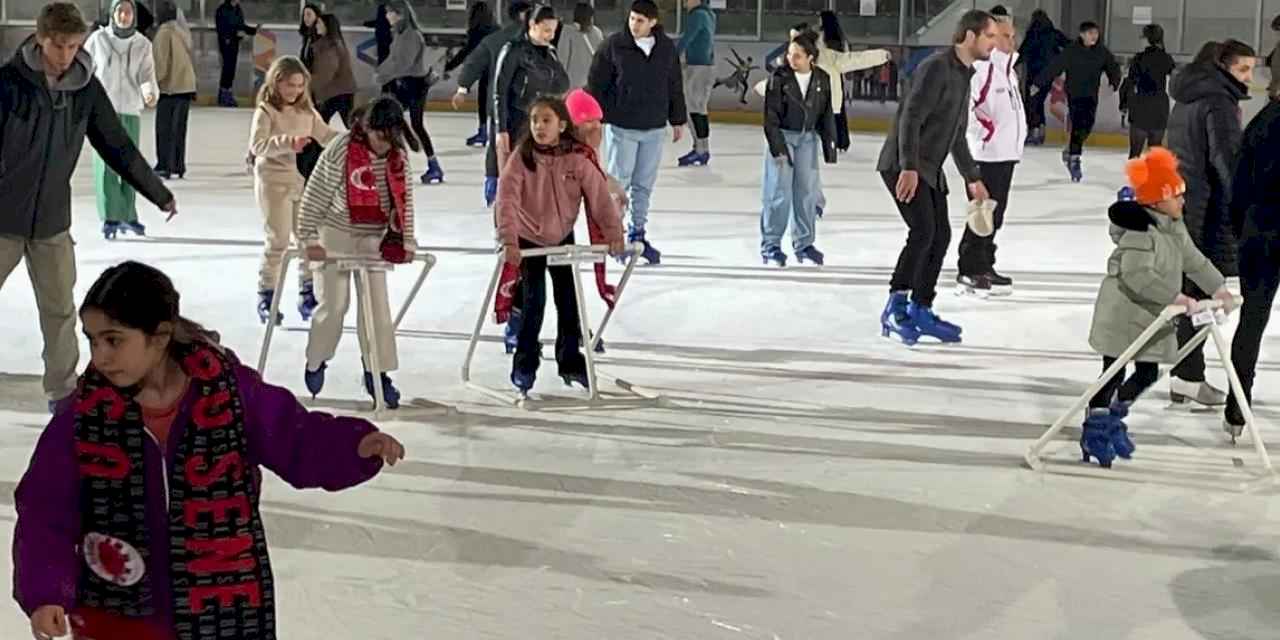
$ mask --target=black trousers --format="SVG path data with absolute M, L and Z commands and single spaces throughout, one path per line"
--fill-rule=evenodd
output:
M 835 147 L 839 150 L 848 150 L 851 146 L 851 140 L 849 130 L 849 126 L 846 112 L 842 105 L 841 109 L 835 116 L 837 138 Z
M 883 172 L 881 176 L 908 227 L 906 243 L 900 254 L 890 282 L 891 291 L 912 291 L 912 301 L 923 306 L 931 306 L 935 298 L 938 279 L 951 237 L 946 194 L 921 179 L 914 198 L 908 203 L 899 202 L 894 194 L 898 177 L 898 172 Z
M 557 315 L 557 335 L 555 355 L 560 375 L 578 374 L 586 371 L 585 359 L 580 351 L 582 335 L 574 286 L 574 265 L 548 266 L 546 256 L 526 257 L 521 264 L 521 298 L 523 321 L 519 331 L 517 347 L 513 361 L 513 370 L 528 373 L 536 372 L 540 363 L 540 347 L 539 338 L 544 319 L 547 299 L 546 276 L 550 274 Z M 533 243 L 521 238 L 520 245 L 521 249 L 541 248 Z M 574 236 L 571 232 L 559 245 L 563 246 L 574 243 Z
M 967 225 L 958 248 L 959 253 L 958 268 L 959 274 L 972 276 L 988 274 L 994 271 L 996 246 L 995 241 L 996 233 L 984 238 L 973 233 Z M 1002 228 L 1014 171 L 1017 161 L 1008 162 L 978 163 L 982 180 L 991 197 L 998 203 L 993 215 L 995 232 Z
M 1193 350 L 1184 360 L 1171 370 L 1170 375 L 1190 382 L 1205 382 L 1205 375 L 1206 363 L 1204 353 L 1204 344 L 1199 349 Z M 1197 331 L 1190 318 L 1184 315 L 1179 315 L 1175 320 L 1177 344 L 1180 349 L 1192 340 Z M 1182 293 L 1198 300 L 1202 300 L 1210 297 L 1211 293 L 1202 291 L 1194 282 L 1184 276 L 1183 281 Z
M 1129 158 L 1135 158 L 1139 157 L 1145 148 L 1158 146 L 1162 146 L 1164 141 L 1165 133 L 1165 129 L 1144 129 L 1136 127 L 1131 124 L 1129 131 Z
M 219 84 L 219 88 L 223 90 L 231 90 L 234 84 L 239 54 L 239 41 L 233 43 L 219 43 L 219 51 L 222 63 Z
M 165 94 L 159 98 L 155 123 L 155 132 L 157 163 L 156 171 L 182 175 L 186 173 L 186 145 L 191 104 L 195 97 L 194 92 L 185 94 Z
M 480 78 L 478 82 L 478 93 L 477 108 L 478 124 L 479 130 L 485 130 L 488 123 L 489 117 L 490 100 L 488 99 L 489 93 L 490 77 L 490 73 L 485 73 Z
M 1158 363 L 1136 362 L 1134 374 L 1126 379 L 1124 370 L 1117 373 L 1091 400 L 1089 404 L 1090 408 L 1104 408 L 1109 407 L 1113 399 L 1123 402 L 1131 403 L 1156 382 L 1159 376 L 1159 367 Z M 1103 356 L 1103 373 L 1116 362 L 1116 357 Z
M 1248 402 L 1252 403 L 1252 390 L 1260 348 L 1280 282 L 1280 234 L 1275 232 L 1250 234 L 1247 230 L 1240 248 L 1240 277 L 1243 299 L 1239 323 L 1232 342 L 1232 359 Z M 1244 423 L 1242 412 L 1233 394 L 1229 395 L 1226 417 L 1231 424 L 1240 425 Z
M 410 126 L 422 145 L 425 152 L 429 158 L 434 157 L 434 148 L 429 134 L 425 125 L 425 104 L 427 93 L 429 87 L 425 78 L 408 77 L 399 79 L 396 83 L 395 97 L 409 110 Z
M 1032 96 L 1030 90 L 1033 84 L 1028 81 L 1024 89 L 1023 96 L 1026 107 L 1026 117 L 1029 130 L 1045 125 L 1045 102 L 1048 96 L 1049 91 L 1044 91 Z M 1036 76 L 1028 76 L 1033 78 Z
M 342 94 L 328 99 L 318 106 L 318 111 L 324 121 L 328 123 L 335 114 L 340 116 L 344 125 L 350 130 L 352 122 L 350 122 L 351 114 L 354 108 L 354 94 Z
M 1095 124 L 1098 105 L 1098 100 L 1095 96 L 1069 99 L 1069 116 L 1071 124 L 1070 140 L 1068 150 L 1070 155 L 1081 155 L 1084 144 L 1091 134 Z

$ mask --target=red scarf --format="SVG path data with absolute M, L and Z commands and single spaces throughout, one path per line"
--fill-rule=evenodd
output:
M 346 160 L 347 202 L 351 224 L 389 224 L 393 229 L 404 230 L 406 203 L 405 162 L 402 152 L 393 146 L 387 157 L 386 171 L 395 210 L 394 219 L 383 210 L 372 166 L 373 153 L 366 143 L 353 135 L 349 141 Z

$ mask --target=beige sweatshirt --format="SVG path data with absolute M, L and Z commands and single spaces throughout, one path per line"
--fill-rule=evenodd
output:
M 286 106 L 280 111 L 268 104 L 261 104 L 254 111 L 250 136 L 249 149 L 254 158 L 255 178 L 266 182 L 303 185 L 304 179 L 297 169 L 296 155 L 292 146 L 294 139 L 299 136 L 309 136 L 324 146 L 337 135 L 312 107 L 301 109 L 294 106 Z

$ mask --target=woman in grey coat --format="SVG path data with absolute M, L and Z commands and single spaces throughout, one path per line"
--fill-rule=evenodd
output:
M 435 156 L 432 142 L 425 125 L 425 103 L 429 87 L 430 66 L 427 61 L 427 47 L 411 4 L 406 0 L 393 0 L 387 4 L 387 20 L 391 23 L 394 36 L 388 57 L 375 69 L 375 82 L 378 86 L 393 83 L 395 97 L 409 110 L 410 124 L 415 135 L 419 140 L 428 158 L 428 169 L 420 178 L 424 184 L 443 183 L 444 174 Z

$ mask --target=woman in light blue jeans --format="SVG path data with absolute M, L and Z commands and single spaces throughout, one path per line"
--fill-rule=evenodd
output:
M 764 132 L 767 144 L 764 165 L 761 223 L 761 254 L 764 264 L 786 265 L 787 257 L 781 248 L 782 237 L 790 225 L 792 245 L 798 261 L 823 265 L 825 255 L 815 247 L 817 207 L 821 193 L 818 159 L 819 147 L 827 164 L 836 163 L 835 136 L 835 118 L 830 99 L 831 84 L 828 75 L 813 64 L 818 52 L 814 35 L 806 32 L 794 39 L 787 48 L 787 65 L 776 68 L 765 91 Z

